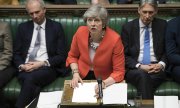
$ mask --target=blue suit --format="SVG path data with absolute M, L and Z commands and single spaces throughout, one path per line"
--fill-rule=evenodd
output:
M 177 17 L 169 21 L 168 24 L 166 32 L 166 51 L 168 59 L 170 63 L 170 73 L 175 80 L 179 83 L 180 83 L 180 71 L 179 73 L 180 69 L 180 16 L 178 17 Z
M 62 66 L 64 65 L 66 57 L 64 33 L 63 29 L 60 23 L 58 23 L 49 19 L 46 19 L 45 32 L 47 55 L 48 53 L 48 59 L 50 66 L 51 67 L 42 67 L 31 72 L 23 72 L 23 71 L 18 73 L 18 78 L 22 86 L 21 91 L 16 104 L 16 107 L 20 108 L 24 108 L 25 105 L 29 104 L 34 98 L 38 96 L 41 90 L 41 88 L 55 80 L 57 73 L 65 74 L 66 71 L 63 71 Z M 22 64 L 26 63 L 25 62 L 29 47 L 30 47 L 34 26 L 33 21 L 29 21 L 19 25 L 18 30 L 16 35 L 16 39 L 14 43 L 14 63 L 17 68 Z

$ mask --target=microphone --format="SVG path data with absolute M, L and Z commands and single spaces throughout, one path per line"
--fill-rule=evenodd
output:
M 99 98 L 102 98 L 103 96 L 102 83 L 102 79 L 100 77 L 97 79 L 99 91 Z

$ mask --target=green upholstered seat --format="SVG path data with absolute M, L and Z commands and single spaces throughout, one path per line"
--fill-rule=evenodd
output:
M 159 86 L 155 92 L 155 95 L 162 96 L 169 96 L 167 95 L 178 96 L 180 99 L 180 84 L 177 83 L 172 81 L 167 81 L 165 82 Z
M 3 92 L 3 93 L 7 99 L 13 102 L 15 100 L 16 100 L 18 95 L 19 95 L 21 87 L 19 82 L 18 81 L 16 77 L 15 77 L 4 87 Z M 72 78 L 71 74 L 70 76 L 64 77 L 60 77 L 58 78 L 53 82 L 47 86 L 46 86 L 42 89 L 42 93 L 43 92 L 58 91 L 63 89 L 64 85 L 64 81 L 66 80 L 70 80 Z
M 82 25 L 86 25 L 85 24 L 82 18 L 78 17 L 64 16 L 62 17 L 52 17 L 51 19 L 53 20 L 61 23 L 64 29 L 66 41 L 67 43 L 67 50 L 69 50 L 71 44 L 72 38 L 78 27 Z M 12 17 L 14 16 L 7 18 L 0 18 L 1 21 L 5 21 L 10 23 L 11 27 L 11 29 L 13 37 L 15 37 L 17 28 L 19 24 L 28 20 L 29 20 L 29 17 Z M 123 24 L 127 22 L 127 18 L 125 17 L 120 17 L 114 16 L 116 17 L 111 17 L 110 16 L 108 25 L 117 32 L 120 33 L 122 28 L 121 28 Z
M 135 97 L 137 93 L 137 90 L 132 84 L 128 83 L 128 88 L 127 92 L 128 96 L 128 99 L 134 99 L 134 95 Z
M 4 96 L 9 100 L 12 102 L 17 99 L 18 94 L 19 96 L 20 90 L 20 86 L 19 82 L 18 82 L 16 77 L 15 77 L 4 87 L 3 92 Z
M 122 25 L 126 23 L 127 22 L 127 18 L 125 17 L 121 17 L 115 16 L 110 18 L 109 19 L 109 24 L 108 22 L 109 27 L 110 27 L 118 33 L 120 34 L 122 29 Z
M 80 17 L 62 16 L 60 17 L 51 17 L 52 21 L 53 20 L 61 23 L 64 29 L 66 42 L 67 44 L 67 52 L 70 48 L 71 42 L 74 34 L 79 26 L 84 25 L 86 25 L 85 24 L 82 18 Z M 16 77 L 15 77 L 5 86 L 3 90 L 5 97 L 11 101 L 17 100 L 16 99 L 17 97 L 20 92 L 20 89 L 21 87 Z M 7 18 L 8 17 L 4 17 L 0 18 L 1 21 L 5 21 L 9 23 L 10 23 L 12 34 L 13 38 L 15 38 L 17 28 L 20 23 L 24 22 L 29 20 L 30 18 L 26 16 L 24 18 L 23 16 L 19 17 L 10 16 Z M 110 27 L 119 33 L 121 32 L 121 27 L 123 24 L 127 22 L 126 17 L 120 17 L 114 16 L 116 17 L 110 17 L 109 20 L 108 24 L 109 26 Z M 57 79 L 51 84 L 45 87 L 42 91 L 51 91 L 60 90 L 63 88 L 64 80 L 69 79 L 71 79 L 72 76 L 67 77 L 63 78 L 60 77 Z M 129 91 L 134 91 L 133 87 L 130 86 L 131 90 Z M 132 94 L 131 92 L 128 94 Z
M 82 18 L 81 17 L 63 16 L 59 16 L 57 17 L 51 17 L 51 19 L 61 23 L 64 29 L 66 42 L 67 44 L 67 51 L 69 51 L 72 39 L 73 36 L 77 29 L 80 25 L 85 25 Z M 21 87 L 16 77 L 15 77 L 4 87 L 3 92 L 4 94 L 9 100 L 14 102 L 16 99 L 20 91 L 20 87 Z M 158 95 L 176 95 L 180 96 L 179 94 L 180 88 L 178 84 L 174 82 L 170 81 L 168 81 L 164 83 L 156 90 L 155 94 Z M 120 33 L 122 28 L 121 28 L 123 24 L 129 21 L 134 19 L 136 17 L 130 17 L 132 16 L 127 17 L 115 16 L 111 16 L 109 19 L 108 26 L 115 30 L 116 32 Z M 25 16 L 19 16 L 21 17 L 15 16 L 11 16 L 7 17 L 0 17 L 1 22 L 2 21 L 6 21 L 10 23 L 12 34 L 13 38 L 15 38 L 16 31 L 19 24 L 26 21 L 30 19 L 29 17 Z M 71 77 L 73 76 L 67 76 L 69 77 L 61 78 L 62 77 L 57 78 L 54 82 L 47 86 L 42 89 L 42 91 L 51 91 L 60 90 L 63 88 L 64 80 L 73 78 Z M 128 98 L 132 100 L 137 92 L 136 88 L 130 84 L 128 84 Z

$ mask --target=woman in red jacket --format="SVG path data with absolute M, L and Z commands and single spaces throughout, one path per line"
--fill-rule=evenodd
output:
M 98 78 L 99 77 L 101 77 L 103 81 L 102 87 L 104 88 L 116 82 L 121 82 L 124 78 L 125 67 L 124 66 L 124 49 L 119 34 L 114 31 L 107 26 L 108 14 L 106 9 L 99 5 L 92 5 L 85 13 L 83 17 L 85 22 L 88 25 L 79 27 L 76 33 L 74 34 L 72 42 L 70 51 L 69 51 L 67 60 L 66 61 L 66 67 L 70 66 L 72 70 L 73 77 L 70 86 L 74 88 L 79 86 L 78 85 L 78 81 L 79 82 L 83 83 L 82 79 L 85 80 L 94 80 Z M 96 85 L 96 93 L 98 89 Z

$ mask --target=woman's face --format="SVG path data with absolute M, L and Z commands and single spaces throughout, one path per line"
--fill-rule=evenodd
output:
M 86 22 L 89 30 L 91 34 L 92 33 L 100 33 L 102 30 L 103 25 L 102 24 L 102 20 L 98 17 L 93 18 L 95 17 L 89 17 L 88 19 L 87 17 L 87 22 Z

